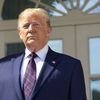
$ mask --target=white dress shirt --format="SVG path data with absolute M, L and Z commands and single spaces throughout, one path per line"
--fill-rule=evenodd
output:
M 44 63 L 46 55 L 47 55 L 48 49 L 48 45 L 45 45 L 44 48 L 43 48 L 37 52 L 36 51 L 37 57 L 33 60 L 35 60 L 36 66 L 36 72 L 37 70 L 36 75 L 36 79 L 38 79 L 39 75 Z M 29 56 L 31 53 L 26 47 L 25 54 L 22 64 L 21 71 L 21 87 L 23 87 L 23 82 L 26 69 L 27 66 L 30 59 L 30 56 Z

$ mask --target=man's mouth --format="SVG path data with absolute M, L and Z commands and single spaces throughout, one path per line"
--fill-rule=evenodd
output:
M 26 40 L 36 40 L 36 36 L 30 36 L 26 38 L 28 39 Z

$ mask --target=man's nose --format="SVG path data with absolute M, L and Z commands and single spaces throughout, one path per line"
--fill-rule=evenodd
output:
M 33 28 L 32 24 L 30 24 L 28 30 L 31 31 L 33 30 Z

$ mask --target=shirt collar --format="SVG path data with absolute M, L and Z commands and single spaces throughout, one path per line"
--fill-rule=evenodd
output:
M 46 44 L 43 48 L 36 52 L 36 53 L 40 59 L 44 61 L 48 51 L 48 45 Z M 26 47 L 25 52 L 25 58 L 29 56 L 31 53 Z

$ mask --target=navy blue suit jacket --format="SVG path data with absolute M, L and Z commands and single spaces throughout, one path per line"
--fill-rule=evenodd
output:
M 34 91 L 32 94 L 32 96 L 31 100 L 86 100 L 85 87 L 83 72 L 82 67 L 80 61 L 76 59 L 66 55 L 57 53 L 49 49 L 48 53 L 46 57 L 45 62 L 43 66 L 43 68 L 41 72 Z M 10 56 L 0 59 L 0 100 L 24 100 L 20 82 L 20 69 L 24 55 L 24 53 L 22 54 L 18 54 Z

